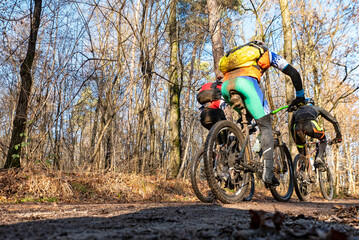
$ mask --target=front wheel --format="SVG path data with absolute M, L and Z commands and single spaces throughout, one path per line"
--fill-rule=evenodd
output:
M 319 179 L 320 189 L 323 197 L 328 200 L 332 200 L 333 196 L 333 179 L 329 166 L 327 165 L 324 171 L 320 171 L 318 170 Z
M 201 201 L 205 203 L 210 203 L 214 201 L 214 195 L 213 195 L 207 182 L 204 165 L 204 150 L 202 147 L 196 154 L 194 158 L 191 162 L 190 165 L 190 177 L 193 190 L 195 194 L 198 198 Z
M 280 184 L 279 186 L 270 188 L 271 193 L 274 198 L 279 201 L 284 202 L 288 201 L 291 197 L 293 192 L 293 172 L 292 159 L 289 151 L 286 145 L 280 145 L 282 146 L 276 145 L 274 151 L 274 173 L 275 177 L 279 180 Z
M 208 182 L 213 194 L 214 194 L 217 199 L 224 203 L 236 203 L 242 201 L 243 198 L 249 183 L 249 173 L 242 167 L 233 168 L 238 161 L 238 157 L 244 143 L 244 136 L 238 127 L 232 122 L 225 120 L 223 120 L 216 123 L 211 129 L 207 137 L 205 145 L 205 152 L 204 156 L 205 162 L 205 168 Z M 247 163 L 250 155 L 248 147 L 245 147 L 244 157 L 240 161 L 240 163 Z
M 298 198 L 302 201 L 308 201 L 310 197 L 311 189 L 312 185 L 311 187 L 310 177 L 308 171 L 308 167 L 309 165 L 305 156 L 301 154 L 299 154 L 295 157 L 294 162 L 294 169 L 293 167 L 294 173 L 294 188 Z
M 248 184 L 247 190 L 245 194 L 244 195 L 243 201 L 251 201 L 254 195 L 255 189 L 255 178 L 253 173 L 250 173 Z

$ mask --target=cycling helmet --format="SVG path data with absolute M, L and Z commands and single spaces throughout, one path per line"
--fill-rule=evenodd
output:
M 263 42 L 259 40 L 256 40 L 249 42 L 252 43 L 266 50 L 268 50 L 268 49 L 267 45 Z
M 305 99 L 306 104 L 309 105 L 315 105 L 315 103 L 314 99 L 310 98 L 306 98 L 308 99 Z
M 221 72 L 217 74 L 216 75 L 216 79 L 217 81 L 221 81 L 224 77 L 224 76 Z

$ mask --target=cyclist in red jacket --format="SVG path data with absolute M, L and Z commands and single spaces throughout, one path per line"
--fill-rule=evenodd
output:
M 202 126 L 209 130 L 215 123 L 221 120 L 226 120 L 226 115 L 229 116 L 225 112 L 227 105 L 223 99 L 221 91 L 222 83 L 222 77 L 220 77 L 215 80 L 217 81 L 207 83 L 202 86 L 197 96 L 197 101 L 202 105 L 200 109 L 201 113 L 200 117 Z

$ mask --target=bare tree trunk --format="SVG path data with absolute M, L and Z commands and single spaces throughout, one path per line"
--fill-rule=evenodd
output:
M 292 34 L 291 21 L 288 4 L 288 0 L 279 0 L 282 18 L 283 31 L 284 41 L 284 57 L 291 65 L 292 63 Z M 294 98 L 294 94 L 293 89 L 294 87 L 291 80 L 287 75 L 285 78 L 286 100 L 287 104 L 291 104 L 290 103 Z M 290 137 L 289 140 L 290 152 L 293 158 L 298 152 L 296 146 L 292 137 Z M 292 117 L 292 113 L 290 113 L 288 118 L 288 123 L 290 123 Z M 288 124 L 288 128 L 291 128 L 290 127 Z M 289 130 L 291 133 L 290 129 Z
M 219 62 L 220 58 L 224 55 L 224 49 L 221 30 L 221 26 L 219 10 L 217 0 L 207 0 L 207 6 L 209 18 L 209 29 L 211 36 L 214 65 L 214 69 L 216 76 L 217 77 L 221 75 L 222 73 L 218 70 Z
M 355 183 L 353 176 L 353 161 L 350 155 L 349 148 L 345 142 L 343 142 L 344 146 L 344 158 L 346 159 L 347 163 L 346 169 L 348 177 L 348 194 L 350 195 L 354 195 L 356 194 Z
M 194 128 L 194 118 L 191 122 L 191 120 L 188 122 L 192 123 L 190 125 L 190 129 L 188 129 L 188 134 L 186 146 L 184 154 L 183 159 L 179 172 L 177 176 L 177 178 L 180 178 L 183 174 L 185 167 L 187 161 L 186 161 L 191 140 L 191 135 Z
M 340 184 L 340 177 L 339 160 L 339 153 L 337 145 L 335 144 L 336 145 L 332 145 L 333 156 L 334 168 L 334 177 L 335 175 L 334 182 L 334 190 L 335 195 L 339 196 Z
M 177 18 L 176 20 L 177 12 L 177 0 L 172 0 L 170 7 L 169 32 L 170 46 L 171 51 L 170 58 L 169 77 L 170 81 L 169 86 L 169 96 L 170 118 L 170 158 L 170 177 L 176 177 L 178 173 L 181 163 L 181 152 L 180 125 L 181 127 L 180 118 L 180 91 L 178 79 L 178 68 L 179 64 L 177 59 L 178 51 L 178 47 Z
M 38 32 L 41 20 L 42 0 L 35 0 L 35 5 L 33 14 L 31 14 L 31 22 L 28 49 L 25 59 L 21 65 L 20 69 L 21 83 L 21 88 L 16 111 L 15 118 L 13 122 L 13 130 L 8 153 L 4 168 L 20 167 L 20 161 L 22 145 L 26 138 L 26 126 L 28 110 L 29 102 L 33 81 L 31 72 L 32 66 L 34 60 L 36 49 L 36 44 Z
M 57 170 L 60 170 L 60 146 L 62 129 L 63 117 L 61 114 L 60 120 L 56 122 L 55 127 L 55 131 L 54 150 L 54 157 L 53 168 Z M 58 115 L 61 111 L 62 93 L 62 88 L 59 88 L 60 90 L 58 98 L 57 113 Z

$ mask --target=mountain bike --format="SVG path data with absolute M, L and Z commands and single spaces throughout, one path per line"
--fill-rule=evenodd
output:
M 243 101 L 238 92 L 231 91 L 231 97 L 232 109 L 237 108 L 240 113 L 240 120 L 239 125 L 227 120 L 219 121 L 212 127 L 205 142 L 204 163 L 208 184 L 214 197 L 224 203 L 236 203 L 242 201 L 249 185 L 251 186 L 254 181 L 254 175 L 261 180 L 263 172 L 263 163 L 260 158 L 254 159 L 250 141 L 250 137 L 256 125 L 250 122 Z M 280 185 L 276 187 L 269 187 L 269 189 L 275 199 L 279 201 L 288 201 L 292 195 L 293 191 L 293 173 L 291 156 L 288 149 L 282 140 L 280 131 L 274 131 L 274 174 L 280 182 Z M 275 114 L 289 106 L 285 106 L 269 113 Z M 254 183 L 253 185 L 253 194 L 254 192 Z
M 295 157 L 294 162 L 294 186 L 297 197 L 302 201 L 308 201 L 315 185 L 319 181 L 320 190 L 323 197 L 328 200 L 332 200 L 333 196 L 333 178 L 331 169 L 328 164 L 326 153 L 325 151 L 323 155 L 323 159 L 325 163 L 325 167 L 321 169 L 316 168 L 316 167 L 313 163 L 317 156 L 320 142 L 318 141 L 306 141 L 305 146 L 305 155 L 299 154 Z M 327 142 L 329 146 L 338 142 L 329 140 Z

